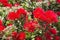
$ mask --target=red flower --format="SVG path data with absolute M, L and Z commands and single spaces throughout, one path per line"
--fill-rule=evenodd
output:
M 60 37 L 59 36 L 55 36 L 54 40 L 55 39 L 56 40 L 60 40 Z
M 14 37 L 17 36 L 17 32 L 12 32 L 12 36 Z
M 26 22 L 24 25 L 24 29 L 25 29 L 30 32 L 34 32 L 35 28 L 36 27 L 31 24 L 34 22 Z
M 0 21 L 0 25 L 4 24 L 3 23 L 1 19 Z
M 16 13 L 19 15 L 23 14 L 27 14 L 26 13 L 25 9 L 21 8 L 19 9 L 18 9 Z
M 46 40 L 52 40 L 52 36 L 48 33 L 50 32 L 45 32 L 45 34 L 44 34 L 46 38 Z
M 17 13 L 15 13 L 16 19 L 19 19 L 21 14 Z
M 25 32 L 20 32 L 18 35 L 17 40 L 25 40 L 26 36 Z
M 12 7 L 12 4 L 7 3 L 3 3 L 4 6 L 7 7 Z
M 11 12 L 7 15 L 7 19 L 11 20 L 15 20 L 16 18 L 15 12 Z
M 29 32 L 34 32 L 37 27 L 39 27 L 38 23 L 34 21 L 29 21 L 31 22 L 26 22 L 24 25 L 24 29 L 28 31 Z
M 34 39 L 37 40 L 42 40 L 42 37 L 38 36 Z
M 57 15 L 53 12 L 55 11 L 49 10 L 47 10 L 45 14 L 45 15 L 47 18 L 47 22 L 50 23 L 54 22 L 58 22 L 58 20 Z
M 4 28 L 3 23 L 1 19 L 0 22 L 0 31 L 4 30 L 5 26 Z
M 36 8 L 33 12 L 34 17 L 41 20 L 45 22 L 51 23 L 54 22 L 58 22 L 57 15 L 53 12 L 55 11 L 49 10 L 48 9 L 45 13 L 44 10 L 41 8 Z
M 19 16 L 18 14 L 14 12 L 10 12 L 7 16 L 7 19 L 10 20 L 14 20 L 20 18 L 20 14 Z
M 39 19 L 43 21 L 46 21 L 48 19 L 45 17 L 45 13 L 43 9 L 38 7 L 39 8 L 36 8 L 33 12 L 34 17 Z
M 57 30 L 53 28 L 51 28 L 50 31 L 52 34 L 57 34 Z
M 60 0 L 56 0 L 58 4 L 59 2 L 60 4 Z
M 8 3 L 8 0 L 0 0 L 1 3 Z
M 18 33 L 16 32 L 12 32 L 12 36 L 14 40 L 16 40 Z
M 59 11 L 57 12 L 56 12 L 59 17 L 60 15 L 60 11 Z
M 12 7 L 12 4 L 10 4 L 9 5 L 8 0 L 0 0 L 0 1 L 4 6 L 8 7 Z
M 3 31 L 5 27 L 2 25 L 0 25 L 0 31 Z
M 19 8 L 15 14 L 15 12 L 11 12 L 7 15 L 7 19 L 12 20 L 19 19 L 21 14 L 23 13 L 24 15 L 26 13 L 24 9 L 20 8 L 20 10 Z

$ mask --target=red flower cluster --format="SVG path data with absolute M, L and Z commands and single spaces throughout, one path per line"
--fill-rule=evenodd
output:
M 14 40 L 16 40 L 18 33 L 16 32 L 12 32 L 12 34 L 11 34 Z
M 27 35 L 23 32 L 20 32 L 18 35 L 18 36 L 17 40 L 25 40 L 26 36 Z
M 58 22 L 57 15 L 53 12 L 55 11 L 49 10 L 48 9 L 45 13 L 43 9 L 38 7 L 39 8 L 36 8 L 33 12 L 34 17 L 39 19 L 45 22 L 50 23 L 54 22 Z
M 57 30 L 53 28 L 52 27 L 49 31 L 53 34 L 57 34 Z
M 12 7 L 12 4 L 8 3 L 8 0 L 0 0 L 1 3 L 6 7 Z M 19 6 L 19 4 L 17 3 L 15 3 L 14 6 Z
M 14 20 L 16 19 L 16 13 L 14 12 L 10 12 L 7 17 L 7 19 Z
M 38 7 L 39 8 L 36 8 L 33 12 L 34 17 L 40 19 L 44 21 L 46 20 L 46 18 L 44 14 L 44 10 L 43 9 Z
M 34 39 L 37 40 L 42 40 L 42 37 L 38 36 Z
M 58 36 L 53 37 L 56 39 L 54 40 L 60 40 L 60 37 Z
M 4 31 L 5 26 L 4 28 L 3 23 L 0 19 L 0 33 L 3 29 Z
M 7 16 L 8 21 L 9 20 L 13 20 L 18 19 L 20 18 L 21 14 L 26 14 L 26 11 L 22 8 L 21 8 L 17 10 L 15 14 L 15 12 L 10 12 Z
M 1 3 L 7 3 L 9 1 L 7 0 L 0 0 Z
M 48 40 L 59 39 L 58 37 L 54 38 L 57 33 L 57 30 L 55 28 L 51 28 L 50 26 L 49 30 L 48 30 L 44 33 L 46 40 Z
M 46 40 L 60 40 L 60 36 L 55 36 L 50 34 L 50 32 L 45 32 L 45 35 L 44 33 Z
M 45 14 L 46 18 L 47 16 L 47 21 L 51 23 L 52 22 L 58 22 L 57 15 L 58 14 L 54 13 L 55 12 L 51 10 L 47 10 Z
M 29 32 L 34 32 L 37 27 L 39 27 L 38 23 L 35 21 L 29 21 L 31 22 L 26 22 L 24 25 L 24 29 L 28 31 Z
M 13 32 L 12 34 L 13 40 L 25 40 L 26 36 L 26 33 L 24 32 L 16 33 L 18 32 Z
M 57 12 L 56 12 L 59 17 L 60 15 L 60 11 L 59 11 Z
M 49 32 L 45 32 L 45 35 L 44 33 L 46 40 L 52 40 L 52 37 Z
M 10 4 L 9 5 L 8 0 L 0 0 L 0 1 L 4 6 L 8 7 L 12 7 L 12 4 Z

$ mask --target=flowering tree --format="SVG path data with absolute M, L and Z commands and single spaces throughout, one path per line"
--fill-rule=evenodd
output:
M 60 0 L 0 0 L 0 40 L 60 40 Z

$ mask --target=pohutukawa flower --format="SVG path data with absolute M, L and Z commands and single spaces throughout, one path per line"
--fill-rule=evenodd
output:
M 10 20 L 15 20 L 16 18 L 15 12 L 9 12 L 8 16 L 7 14 L 7 19 Z
M 4 24 L 3 23 L 1 19 L 0 21 L 0 25 Z
M 19 19 L 21 15 L 21 14 L 26 15 L 26 11 L 22 8 L 19 9 L 15 12 L 9 12 L 8 16 L 7 14 L 7 19 L 12 20 Z
M 3 31 L 5 28 L 5 26 L 3 26 L 3 23 L 1 19 L 0 21 L 0 31 Z
M 55 36 L 54 39 L 56 40 L 60 40 L 60 36 Z
M 44 34 L 46 38 L 46 40 L 52 40 L 52 37 L 49 32 L 45 32 L 45 34 Z
M 16 11 L 16 12 L 19 16 L 21 14 L 25 15 L 26 13 L 26 12 L 24 8 L 21 8 Z
M 56 15 L 60 16 L 60 11 L 59 11 L 55 13 L 58 14 Z
M 36 8 L 33 12 L 34 17 L 43 21 L 46 21 L 47 19 L 45 15 L 45 13 L 43 9 L 38 7 L 39 8 Z
M 24 29 L 28 31 L 29 32 L 34 32 L 36 28 L 40 27 L 39 26 L 38 23 L 34 21 L 29 21 L 31 22 L 26 22 L 24 25 Z
M 0 0 L 1 3 L 8 3 L 8 0 Z
M 12 32 L 12 36 L 14 40 L 18 39 L 17 38 L 18 33 L 16 32 Z
M 6 28 L 2 25 L 0 25 L 0 32 L 4 30 Z
M 53 28 L 52 27 L 49 31 L 53 34 L 57 34 L 57 30 Z
M 38 36 L 34 38 L 36 39 L 34 40 L 42 40 L 42 37 Z
M 12 7 L 12 4 L 10 4 L 9 5 L 8 0 L 0 0 L 1 3 L 6 7 Z
M 7 7 L 12 7 L 12 4 L 7 3 L 3 3 L 4 6 Z
M 25 40 L 26 36 L 26 33 L 24 32 L 20 32 L 18 35 L 17 40 Z
M 51 10 L 47 10 L 45 13 L 45 15 L 47 18 L 47 22 L 50 23 L 54 22 L 58 22 L 57 14 L 55 14 L 55 12 Z

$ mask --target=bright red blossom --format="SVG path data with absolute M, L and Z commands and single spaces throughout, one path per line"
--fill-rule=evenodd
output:
M 12 32 L 12 36 L 15 37 L 17 36 L 17 32 Z
M 5 26 L 4 28 L 3 23 L 1 19 L 0 22 L 0 31 L 4 30 Z
M 12 32 L 12 36 L 14 40 L 16 40 L 18 33 L 16 32 Z
M 17 15 L 24 14 L 22 15 L 26 14 L 26 12 L 24 8 L 19 8 L 21 9 L 18 9 L 16 13 L 19 14 Z
M 0 31 L 2 31 L 6 28 L 4 26 L 0 25 Z
M 20 32 L 18 35 L 17 40 L 25 40 L 26 36 L 25 32 Z
M 16 19 L 15 12 L 11 12 L 7 15 L 7 19 L 10 20 L 15 20 Z
M 19 9 L 15 12 L 9 12 L 8 16 L 7 14 L 7 19 L 10 20 L 12 20 L 19 19 L 22 14 L 26 14 L 26 11 L 23 9 L 21 8 Z
M 12 4 L 10 4 L 9 5 L 8 0 L 0 0 L 1 3 L 6 7 L 12 7 Z
M 47 18 L 47 22 L 50 23 L 54 22 L 58 22 L 57 15 L 53 12 L 55 11 L 49 10 L 48 9 L 45 13 L 45 15 Z
M 7 3 L 9 1 L 7 0 L 0 0 L 1 3 Z
M 45 17 L 45 13 L 43 9 L 38 7 L 39 8 L 36 8 L 33 12 L 34 17 L 39 19 L 43 21 L 46 21 L 48 19 Z
M 12 4 L 7 3 L 3 3 L 4 6 L 7 7 L 12 7 Z
M 24 29 L 28 31 L 29 32 L 34 32 L 37 27 L 39 27 L 38 23 L 34 21 L 29 21 L 31 22 L 26 22 L 24 25 Z
M 53 34 L 57 34 L 57 30 L 53 28 L 52 27 L 49 31 Z
M 0 21 L 0 25 L 4 24 L 3 23 L 1 19 Z
M 45 13 L 43 9 L 38 7 L 39 8 L 36 8 L 33 12 L 34 17 L 43 21 L 48 23 L 57 22 L 58 22 L 57 16 L 54 11 L 50 10 L 47 10 Z

